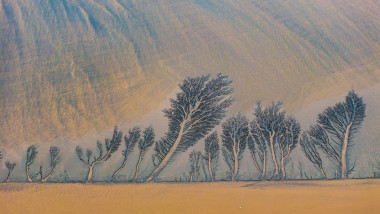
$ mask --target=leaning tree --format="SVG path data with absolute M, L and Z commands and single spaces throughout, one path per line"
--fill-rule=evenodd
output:
M 350 149 L 354 144 L 353 140 L 360 128 L 365 116 L 366 105 L 363 101 L 363 98 L 358 96 L 354 91 L 350 91 L 345 98 L 345 102 L 340 102 L 333 106 L 328 108 L 323 112 L 318 115 L 318 123 L 323 130 L 327 133 L 329 140 L 320 143 L 320 147 L 326 154 L 335 159 L 340 166 L 341 178 L 344 179 L 348 178 L 349 171 L 347 167 Z
M 248 138 L 248 147 L 252 156 L 255 165 L 260 174 L 261 178 L 261 179 L 265 179 L 266 171 L 266 158 L 267 146 L 264 135 L 260 129 L 257 123 L 257 119 L 254 119 L 250 124 L 250 134 Z
M 209 75 L 185 79 L 179 86 L 181 92 L 177 93 L 176 99 L 170 99 L 171 104 L 171 108 L 164 110 L 165 115 L 169 120 L 169 130 L 166 134 L 160 141 L 156 143 L 155 149 L 155 153 L 153 157 L 153 162 L 156 168 L 148 178 L 147 182 L 154 180 L 175 155 L 186 150 L 197 142 L 206 135 L 225 117 L 227 109 L 232 105 L 232 98 L 228 96 L 234 91 L 230 87 L 231 82 L 225 76 L 218 74 L 216 78 L 210 79 Z
M 312 139 L 311 139 L 307 133 L 308 132 L 304 132 L 301 137 L 300 140 L 301 149 L 309 161 L 319 170 L 320 170 L 324 178 L 326 179 L 326 175 L 324 171 L 322 162 L 322 158 L 321 158 L 317 148 L 317 143 Z
M 16 165 L 16 163 L 12 163 L 8 161 L 6 161 L 5 164 L 8 170 L 8 174 L 6 180 L 5 178 L 5 182 L 9 183 L 10 181 L 10 177 L 11 173 L 14 169 L 14 168 Z
M 117 127 L 115 127 L 112 138 L 111 140 L 107 139 L 105 139 L 105 144 L 106 152 L 107 153 L 103 154 L 103 144 L 99 141 L 97 141 L 97 149 L 98 155 L 92 157 L 93 154 L 91 150 L 87 150 L 86 153 L 86 160 L 84 156 L 82 148 L 79 146 L 76 147 L 76 152 L 79 159 L 81 161 L 89 168 L 88 174 L 86 182 L 92 181 L 91 180 L 93 173 L 93 169 L 95 165 L 107 160 L 111 157 L 111 154 L 117 151 L 120 145 L 122 138 L 122 132 L 119 132 Z
M 139 140 L 138 145 L 140 151 L 139 154 L 138 163 L 137 161 L 136 167 L 134 179 L 135 183 L 137 180 L 139 175 L 139 171 L 140 165 L 144 156 L 147 151 L 153 144 L 155 139 L 155 135 L 153 127 L 149 126 L 151 127 L 146 128 L 143 133 L 143 138 Z
M 219 142 L 218 133 L 215 131 L 205 139 L 205 154 L 204 159 L 207 161 L 208 165 L 208 169 L 210 177 L 212 182 L 214 181 L 215 173 L 217 167 L 217 163 L 219 159 Z
M 49 150 L 50 156 L 50 162 L 49 160 L 50 166 L 50 171 L 44 178 L 43 176 L 42 165 L 40 166 L 40 170 L 39 175 L 40 173 L 41 183 L 42 183 L 46 182 L 49 177 L 54 173 L 56 166 L 60 161 L 60 150 L 59 148 L 55 146 L 51 146 Z
M 285 164 L 289 157 L 292 151 L 295 149 L 298 142 L 301 129 L 299 124 L 294 117 L 290 116 L 287 116 L 283 123 L 282 123 L 280 131 L 280 135 L 278 138 L 278 145 L 281 153 L 280 158 L 281 156 L 281 165 L 282 179 L 286 179 L 286 175 Z
M 36 145 L 30 145 L 32 146 L 28 147 L 26 157 L 26 167 L 25 165 L 27 180 L 28 182 L 32 182 L 32 180 L 30 176 L 30 167 L 33 163 L 38 154 L 37 147 Z
M 112 178 L 114 179 L 121 170 L 125 167 L 127 160 L 129 156 L 133 151 L 136 144 L 139 140 L 141 136 L 141 131 L 140 127 L 136 126 L 129 130 L 128 135 L 128 136 L 126 135 L 124 136 L 125 150 L 123 150 L 122 154 L 124 158 L 123 159 L 121 166 L 113 173 Z
M 271 178 L 273 178 L 279 174 L 279 168 L 276 156 L 276 150 L 278 142 L 276 141 L 281 134 L 282 125 L 285 119 L 285 111 L 281 111 L 282 102 L 274 102 L 263 110 L 259 102 L 256 109 L 255 108 L 254 114 L 258 129 L 261 131 L 266 142 L 269 146 L 275 168 L 275 171 Z
M 230 169 L 232 168 L 231 163 L 233 163 L 233 170 L 231 170 L 232 180 L 233 181 L 235 180 L 238 172 L 239 166 L 239 162 L 241 161 L 242 157 L 244 151 L 246 146 L 247 140 L 249 134 L 248 121 L 246 117 L 239 113 L 237 115 L 230 118 L 222 125 L 223 131 L 222 137 L 224 157 L 228 157 L 229 160 L 225 160 L 228 165 L 229 165 Z

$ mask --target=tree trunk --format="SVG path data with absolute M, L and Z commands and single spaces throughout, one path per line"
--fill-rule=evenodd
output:
M 265 179 L 266 171 L 266 149 L 263 153 L 263 164 L 262 175 L 262 179 Z
M 348 142 L 350 131 L 352 124 L 351 122 L 347 127 L 346 130 L 344 138 L 344 142 L 341 155 L 341 161 L 342 165 L 341 169 L 342 173 L 341 177 L 342 179 L 346 179 L 348 178 L 347 163 L 347 152 Z
M 190 176 L 190 182 L 194 181 L 193 180 L 193 173 L 191 173 Z
M 140 151 L 138 162 L 136 166 L 136 169 L 134 179 L 134 181 L 135 183 L 138 177 L 139 171 L 139 167 L 142 160 L 142 151 Z
M 285 179 L 286 177 L 286 175 L 284 163 L 284 153 L 282 149 L 281 150 L 281 167 L 282 175 L 282 179 Z
M 199 172 L 196 172 L 197 178 L 197 179 L 198 184 L 200 180 L 199 179 Z
M 41 164 L 39 173 L 40 175 L 40 180 L 42 184 L 43 177 L 42 166 Z
M 275 165 L 275 172 L 272 176 L 271 179 L 279 173 L 279 169 L 275 154 L 274 147 L 274 138 L 275 132 L 274 132 L 270 134 L 270 144 L 272 156 L 273 161 Z
M 320 170 L 323 175 L 324 179 L 326 179 L 326 176 L 324 171 L 322 167 L 323 166 L 320 166 Z
M 10 181 L 10 176 L 11 172 L 12 171 L 8 170 L 8 174 L 6 180 L 7 183 L 11 182 Z
M 87 180 L 86 182 L 90 182 L 91 179 L 93 174 L 93 170 L 94 164 L 92 164 L 89 168 L 89 170 Z
M 29 165 L 26 165 L 26 170 L 27 180 L 28 182 L 32 182 L 32 179 L 30 178 L 29 171 Z
M 211 165 L 211 154 L 209 151 L 208 158 L 208 166 L 209 172 L 211 179 L 212 182 L 214 182 L 214 181 Z
M 127 159 L 127 153 L 126 156 L 125 156 L 121 166 L 113 173 L 112 178 L 113 180 L 116 176 L 121 170 L 122 169 L 125 167 Z
M 46 182 L 49 177 L 54 173 L 54 168 L 52 168 L 50 172 L 46 177 L 41 180 L 42 183 Z M 42 177 L 42 174 L 41 175 Z
M 180 127 L 180 129 L 177 137 L 172 147 L 169 151 L 165 157 L 159 165 L 153 172 L 150 176 L 146 181 L 147 182 L 152 182 L 159 174 L 163 169 L 172 156 L 176 150 L 181 140 L 182 136 L 184 132 L 183 131 L 186 121 L 183 121 Z
M 235 181 L 235 178 L 237 174 L 239 165 L 238 159 L 239 147 L 239 143 L 237 143 L 237 149 L 236 146 L 236 142 L 234 138 L 233 141 L 234 144 L 233 145 L 234 161 L 234 171 L 232 177 L 232 181 Z

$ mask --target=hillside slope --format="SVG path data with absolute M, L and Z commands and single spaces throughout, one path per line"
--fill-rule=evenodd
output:
M 0 0 L 0 143 L 8 145 L 26 142 L 49 141 L 63 135 L 73 138 L 108 129 L 116 124 L 140 118 L 158 105 L 175 87 L 180 80 L 189 75 L 224 73 L 230 76 L 234 83 L 236 102 L 232 111 L 250 111 L 256 101 L 283 100 L 291 111 L 297 110 L 311 102 L 344 93 L 347 89 L 368 87 L 378 82 L 380 74 L 380 14 L 380 3 L 372 0 L 357 1 L 351 0 L 311 0 L 268 1 L 248 0 L 160 0 L 106 0 Z

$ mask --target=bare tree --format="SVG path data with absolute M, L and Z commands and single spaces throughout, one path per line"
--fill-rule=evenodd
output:
M 114 179 L 119 172 L 125 167 L 127 160 L 128 156 L 132 153 L 136 144 L 139 140 L 141 136 L 141 131 L 140 127 L 137 127 L 137 126 L 129 130 L 128 135 L 124 136 L 125 150 L 123 150 L 122 154 L 124 157 L 123 161 L 120 167 L 113 173 L 112 178 Z
M 27 180 L 28 182 L 32 182 L 32 180 L 30 176 L 30 167 L 33 163 L 35 159 L 36 158 L 38 153 L 37 148 L 39 148 L 35 145 L 30 145 L 32 146 L 28 147 L 26 157 L 26 172 Z
M 201 181 L 200 180 L 200 170 L 203 163 L 202 162 L 202 156 L 201 152 L 197 151 L 192 151 L 189 156 L 190 168 L 190 183 L 191 181 L 192 183 L 194 174 L 197 176 L 197 182 Z
M 239 114 L 230 118 L 222 125 L 223 129 L 222 140 L 223 144 L 222 144 L 225 149 L 225 153 L 229 153 L 231 154 L 226 156 L 231 159 L 234 164 L 232 176 L 232 180 L 235 180 L 238 172 L 239 166 L 239 162 L 241 159 L 247 142 L 247 138 L 249 134 L 248 122 L 247 118 L 239 113 Z M 229 163 L 227 160 L 227 164 Z
M 366 106 L 363 101 L 363 98 L 358 96 L 354 91 L 350 91 L 345 98 L 345 102 L 340 102 L 332 107 L 328 107 L 325 111 L 318 115 L 318 123 L 327 133 L 331 141 L 327 141 L 328 145 L 320 145 L 321 149 L 328 155 L 329 155 L 335 159 L 339 159 L 341 174 L 341 178 L 344 179 L 348 178 L 348 175 L 351 170 L 347 169 L 348 162 L 347 158 L 348 158 L 349 149 L 354 145 L 353 139 L 355 135 L 359 130 L 363 121 L 364 121 L 365 115 Z M 355 168 L 353 166 L 352 170 Z
M 208 169 L 211 181 L 213 182 L 214 181 L 214 177 L 217 166 L 217 163 L 219 159 L 219 142 L 218 133 L 215 131 L 205 139 L 205 155 L 204 159 L 208 162 Z
M 281 153 L 281 165 L 282 179 L 286 179 L 286 173 L 285 166 L 286 162 L 289 157 L 291 152 L 296 146 L 298 142 L 300 133 L 300 125 L 293 116 L 288 116 L 284 121 L 281 126 L 280 136 L 278 138 L 278 143 Z
M 139 151 L 140 149 L 138 161 L 136 167 L 134 179 L 135 183 L 137 181 L 139 174 L 139 168 L 145 153 L 148 149 L 148 148 L 152 146 L 155 140 L 155 135 L 154 130 L 151 126 L 147 128 L 146 128 L 143 133 L 143 139 L 140 139 L 138 143 Z
M 122 138 L 122 132 L 118 132 L 118 128 L 116 126 L 113 133 L 113 136 L 111 140 L 107 139 L 105 139 L 105 144 L 106 152 L 107 153 L 103 154 L 103 146 L 101 142 L 99 141 L 97 142 L 97 146 L 98 156 L 94 156 L 92 160 L 91 159 L 93 154 L 91 150 L 87 150 L 86 154 L 87 158 L 87 160 L 84 159 L 83 155 L 83 151 L 81 147 L 79 146 L 76 147 L 76 152 L 80 161 L 82 161 L 89 169 L 87 178 L 86 182 L 88 182 L 91 180 L 93 173 L 93 169 L 95 165 L 104 161 L 108 160 L 111 156 L 111 154 L 117 151 L 120 145 Z
M 323 169 L 322 160 L 320 156 L 316 146 L 317 144 L 312 140 L 310 138 L 307 133 L 304 132 L 301 137 L 300 142 L 301 148 L 305 155 L 313 164 L 318 170 L 320 170 L 324 178 L 326 179 L 326 177 L 325 173 Z
M 56 166 L 60 161 L 60 150 L 59 148 L 55 146 L 51 146 L 49 150 L 50 154 L 50 171 L 44 178 L 43 176 L 42 165 L 40 166 L 40 170 L 39 172 L 41 180 L 41 184 L 42 183 L 46 182 L 49 177 L 53 174 Z
M 279 173 L 279 168 L 275 152 L 276 150 L 277 140 L 281 133 L 281 127 L 284 122 L 285 116 L 285 112 L 281 110 L 282 102 L 274 102 L 263 110 L 260 103 L 258 103 L 257 107 L 254 112 L 254 114 L 258 128 L 264 136 L 265 140 L 269 146 L 272 155 L 272 159 L 275 167 L 275 171 L 271 178 L 276 177 Z
M 153 157 L 153 162 L 156 168 L 146 181 L 153 181 L 160 173 L 168 163 L 171 158 L 177 154 L 186 150 L 192 146 L 206 135 L 224 118 L 227 110 L 232 103 L 232 98 L 228 97 L 233 91 L 230 87 L 231 82 L 225 76 L 218 74 L 216 78 L 210 80 L 209 76 L 203 76 L 192 78 L 187 78 L 179 85 L 181 92 L 177 94 L 176 99 L 171 99 L 171 108 L 164 110 L 165 115 L 169 120 L 169 130 L 165 137 L 155 144 L 155 153 Z
M 8 174 L 6 180 L 5 178 L 5 182 L 9 183 L 10 181 L 10 175 L 16 165 L 16 163 L 11 163 L 8 161 L 6 161 L 5 164 L 8 170 Z
M 258 125 L 256 119 L 254 119 L 250 124 L 250 134 L 248 138 L 248 147 L 252 156 L 255 165 L 260 174 L 261 178 L 261 179 L 265 179 L 266 171 L 266 156 L 267 148 L 265 138 Z

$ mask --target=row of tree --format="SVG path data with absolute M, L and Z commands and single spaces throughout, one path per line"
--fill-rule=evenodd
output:
M 293 151 L 299 143 L 305 155 L 322 174 L 326 178 L 321 152 L 335 162 L 338 168 L 342 179 L 347 178 L 354 166 L 348 169 L 350 153 L 350 149 L 354 144 L 353 139 L 360 127 L 365 117 L 365 105 L 362 99 L 353 91 L 349 92 L 344 103 L 340 102 L 319 114 L 317 123 L 308 130 L 301 133 L 300 125 L 295 118 L 283 111 L 281 102 L 275 102 L 264 108 L 259 102 L 254 111 L 254 119 L 250 122 L 247 117 L 239 113 L 226 119 L 222 125 L 221 146 L 220 146 L 218 132 L 209 133 L 226 117 L 228 109 L 234 101 L 230 96 L 233 90 L 227 77 L 220 74 L 210 80 L 210 76 L 202 76 L 186 79 L 178 86 L 181 90 L 174 99 L 170 99 L 171 107 L 164 110 L 165 117 L 169 119 L 169 130 L 161 139 L 156 142 L 153 127 L 148 127 L 142 133 L 139 127 L 132 128 L 124 137 L 122 132 L 115 128 L 111 139 L 105 139 L 104 144 L 98 140 L 96 153 L 88 149 L 85 154 L 80 146 L 75 147 L 78 158 L 88 169 L 87 181 L 91 181 L 94 167 L 99 164 L 108 160 L 119 148 L 124 138 L 123 158 L 119 167 L 114 170 L 113 180 L 126 165 L 128 158 L 138 143 L 139 155 L 135 169 L 134 182 L 139 178 L 139 171 L 141 163 L 150 147 L 155 144 L 153 157 L 152 157 L 154 169 L 150 175 L 146 176 L 145 182 L 154 181 L 166 166 L 176 159 L 177 155 L 188 150 L 203 138 L 205 143 L 204 154 L 195 151 L 191 152 L 189 157 L 190 167 L 190 181 L 196 176 L 199 182 L 200 169 L 214 182 L 219 159 L 220 147 L 225 161 L 229 169 L 231 181 L 236 179 L 243 153 L 247 146 L 252 157 L 254 165 L 260 175 L 261 179 L 286 179 L 286 165 Z M 37 155 L 37 146 L 33 145 L 27 149 L 25 166 L 27 181 L 32 181 L 32 177 L 39 175 L 41 182 L 45 182 L 54 172 L 56 166 L 60 160 L 60 151 L 58 147 L 51 146 L 50 151 L 50 170 L 45 176 L 41 169 L 35 176 L 31 176 L 29 170 Z M 269 174 L 267 170 L 268 161 L 272 162 L 274 170 Z M 6 163 L 10 175 L 16 164 Z
M 246 145 L 248 143 L 248 148 L 253 160 L 254 165 L 260 175 L 261 179 L 286 179 L 286 168 L 285 166 L 288 161 L 291 153 L 299 143 L 306 158 L 321 172 L 323 178 L 327 178 L 324 168 L 323 159 L 321 153 L 326 155 L 337 166 L 337 171 L 342 179 L 347 178 L 350 173 L 355 169 L 355 163 L 349 163 L 350 151 L 354 144 L 353 139 L 365 117 L 365 105 L 360 97 L 351 90 L 346 97 L 345 102 L 339 102 L 334 107 L 329 107 L 323 112 L 319 114 L 317 124 L 310 127 L 310 129 L 301 133 L 300 125 L 294 117 L 286 114 L 286 112 L 281 110 L 281 103 L 277 102 L 263 109 L 259 102 L 254 112 L 254 118 L 250 123 L 245 115 L 238 114 L 227 119 L 222 125 L 223 130 L 222 137 L 222 153 L 225 161 L 229 168 L 232 181 L 236 178 Z M 190 164 L 190 176 L 195 172 L 199 178 L 200 166 L 208 162 L 209 171 L 208 175 L 213 182 L 219 151 L 219 142 L 218 135 L 215 131 L 205 139 L 205 153 L 203 156 L 204 162 L 199 158 L 193 157 L 202 157 L 201 152 L 192 151 L 189 158 Z M 274 166 L 274 171 L 271 175 L 267 176 L 267 163 L 270 158 Z M 353 165 L 348 169 L 349 164 Z

